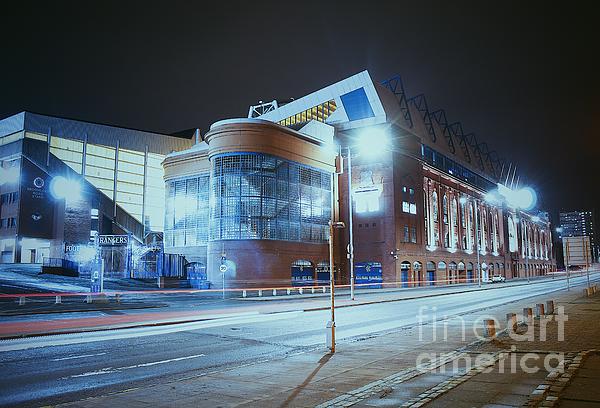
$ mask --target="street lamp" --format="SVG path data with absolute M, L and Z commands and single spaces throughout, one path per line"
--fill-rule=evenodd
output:
M 368 158 L 373 158 L 380 154 L 384 149 L 389 148 L 389 135 L 385 127 L 373 127 L 366 129 L 359 133 L 356 147 L 358 151 L 358 155 Z M 353 232 L 353 201 L 352 178 L 352 153 L 353 147 L 347 145 L 348 189 L 348 210 L 349 214 L 348 219 L 349 237 L 348 252 L 350 275 L 350 294 L 351 300 L 355 300 L 354 257 Z
M 80 199 L 82 190 L 81 182 L 79 180 L 71 178 L 67 178 L 62 176 L 56 176 L 51 180 L 50 185 L 50 191 L 54 198 L 59 199 L 63 199 L 73 201 Z
M 509 188 L 499 185 L 498 192 L 503 195 L 509 206 L 515 208 L 517 217 L 521 222 L 522 237 L 524 234 L 525 240 L 525 258 L 527 282 L 530 283 L 529 265 L 528 261 L 529 257 L 529 238 L 526 227 L 524 229 L 524 221 L 521 213 L 521 209 L 527 211 L 533 209 L 537 202 L 537 196 L 533 188 L 527 187 L 517 190 L 510 190 Z M 533 216 L 531 220 L 535 220 Z

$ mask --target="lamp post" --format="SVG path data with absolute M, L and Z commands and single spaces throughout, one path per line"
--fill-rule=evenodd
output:
M 353 234 L 353 205 L 352 182 L 352 149 L 350 145 L 347 146 L 348 187 L 348 209 L 349 213 L 348 220 L 349 237 L 348 252 L 350 275 L 350 294 L 351 300 L 355 300 L 354 257 Z M 389 136 L 383 128 L 372 128 L 364 131 L 359 137 L 358 146 L 360 151 L 366 156 L 371 156 L 379 154 L 380 150 L 373 150 L 379 147 L 384 149 L 389 146 Z
M 355 288 L 354 265 L 354 258 L 353 235 L 353 210 L 352 187 L 352 168 L 351 157 L 352 155 L 350 145 L 347 149 L 348 155 L 347 159 L 348 171 L 348 208 L 349 214 L 348 218 L 349 238 L 348 250 L 349 256 L 350 282 L 350 294 L 351 300 L 355 300 L 355 296 L 354 292 Z

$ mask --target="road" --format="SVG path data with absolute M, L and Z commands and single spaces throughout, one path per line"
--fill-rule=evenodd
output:
M 324 346 L 325 322 L 330 318 L 327 309 L 309 312 L 295 311 L 263 314 L 248 312 L 217 320 L 173 325 L 32 338 L 0 342 L 0 362 L 3 381 L 0 385 L 0 405 L 37 406 L 75 400 L 90 396 L 177 379 L 192 377 L 232 367 L 285 356 Z M 548 279 L 534 284 L 515 286 L 507 285 L 501 289 L 480 291 L 341 308 L 336 311 L 338 343 L 352 342 L 358 338 L 417 324 L 419 308 L 437 306 L 437 317 L 461 314 L 564 289 L 566 281 Z M 573 290 L 580 290 L 587 280 L 585 276 L 572 279 Z M 591 280 L 598 281 L 600 277 L 594 274 Z

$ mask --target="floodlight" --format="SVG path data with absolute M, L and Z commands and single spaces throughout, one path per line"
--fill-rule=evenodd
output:
M 53 196 L 57 199 L 77 200 L 77 199 L 81 198 L 81 193 L 82 187 L 80 181 L 76 179 L 67 178 L 62 176 L 57 176 L 52 179 L 50 183 L 50 191 Z

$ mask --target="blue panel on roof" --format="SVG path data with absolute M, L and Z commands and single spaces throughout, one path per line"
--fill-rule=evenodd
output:
M 345 94 L 340 97 L 348 117 L 350 121 L 358 120 L 375 116 L 366 94 L 365 90 L 362 87 Z

